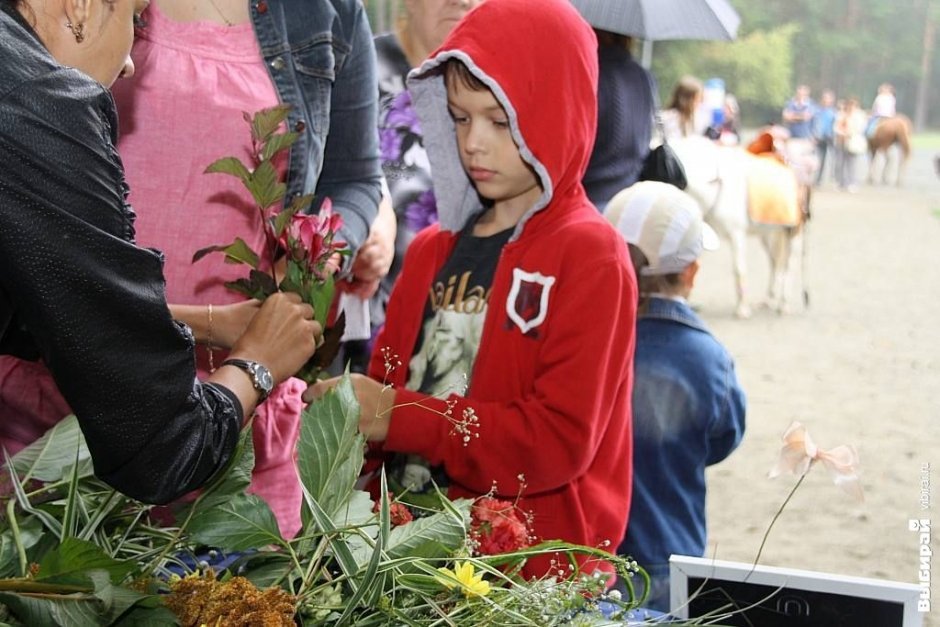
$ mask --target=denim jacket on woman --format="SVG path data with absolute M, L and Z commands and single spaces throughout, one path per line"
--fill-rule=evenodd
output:
M 251 0 L 250 15 L 265 63 L 282 102 L 293 106 L 289 119 L 290 128 L 300 135 L 292 147 L 288 170 L 286 203 L 298 194 L 317 193 L 316 204 L 328 196 L 345 222 L 341 235 L 354 252 L 361 246 L 377 213 L 381 177 L 377 133 L 377 102 L 375 56 L 371 30 L 362 3 L 354 0 Z

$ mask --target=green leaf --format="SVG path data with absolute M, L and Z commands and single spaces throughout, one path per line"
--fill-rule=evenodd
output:
M 345 536 L 346 545 L 356 561 L 361 566 L 369 561 L 373 554 L 378 532 L 377 519 L 373 510 L 374 504 L 370 495 L 366 492 L 355 489 L 347 502 L 331 519 L 335 528 L 351 530 Z
M 407 589 L 423 594 L 431 595 L 438 594 L 442 591 L 442 585 L 438 579 L 433 575 L 410 573 L 407 573 L 396 576 L 395 580 L 398 585 Z
M 244 576 L 260 589 L 270 587 L 282 581 L 295 565 L 287 553 L 260 552 L 254 554 L 247 554 L 244 560 L 239 560 L 230 567 L 233 572 L 241 572 L 241 567 L 244 567 Z
M 116 560 L 109 556 L 96 544 L 67 536 L 57 548 L 47 552 L 39 564 L 39 570 L 34 579 L 39 582 L 80 585 L 86 581 L 87 571 L 96 570 L 106 572 L 112 581 L 120 582 L 137 567 L 134 563 Z
M 247 184 L 251 177 L 251 172 L 237 157 L 224 157 L 212 163 L 205 169 L 204 173 L 223 173 L 228 174 L 240 179 L 243 184 Z
M 227 282 L 223 285 L 234 291 L 258 300 L 264 300 L 269 296 L 277 292 L 277 286 L 271 276 L 264 272 L 252 269 L 249 273 L 249 277 Z
M 281 151 L 288 149 L 296 142 L 298 135 L 296 132 L 286 132 L 272 135 L 265 143 L 261 156 L 262 160 L 269 160 Z
M 257 496 L 243 494 L 234 497 L 210 509 L 197 511 L 191 520 L 188 528 L 194 541 L 198 544 L 219 548 L 230 552 L 247 550 L 271 544 L 284 544 L 275 518 L 266 502 Z
M 179 623 L 168 622 L 167 611 L 159 606 L 159 601 L 131 590 L 114 586 L 107 571 L 93 569 L 84 573 L 82 578 L 85 591 L 76 591 L 74 585 L 58 589 L 45 585 L 41 593 L 21 594 L 10 592 L 0 592 L 0 601 L 11 609 L 16 617 L 26 625 L 60 625 L 64 627 L 95 627 L 115 624 L 132 625 L 170 625 Z M 125 622 L 126 617 L 133 613 L 139 618 L 134 622 Z M 138 606 L 149 611 L 138 613 L 134 611 Z
M 69 598 L 53 597 L 46 597 L 38 598 L 7 592 L 0 592 L 0 604 L 7 606 L 12 613 L 23 625 L 64 626 L 64 623 L 57 620 L 58 612 L 54 613 L 57 603 L 68 602 L 75 604 L 82 602 L 98 602 L 93 596 L 88 594 Z M 100 625 L 100 621 L 96 623 L 92 622 L 75 623 L 76 627 Z
M 417 557 L 430 558 L 445 557 L 450 555 L 463 544 L 469 525 L 472 501 L 468 499 L 461 499 L 452 503 L 450 509 L 425 517 L 414 520 L 410 523 L 392 528 L 386 552 L 388 559 L 411 558 Z
M 290 204 L 276 215 L 274 219 L 274 231 L 276 237 L 280 237 L 284 229 L 292 217 L 307 207 L 315 197 L 312 193 L 294 197 Z
M 287 118 L 292 108 L 290 105 L 281 104 L 276 106 L 260 110 L 253 115 L 251 119 L 251 130 L 252 138 L 258 142 L 266 142 L 269 138 Z
M 17 553 L 12 530 L 8 530 L 0 535 L 0 578 L 10 577 L 17 574 L 16 562 L 17 558 Z
M 304 487 L 305 504 L 316 527 L 330 537 L 330 551 L 335 558 L 340 569 L 349 579 L 349 583 L 355 593 L 358 586 L 355 576 L 359 569 L 357 562 L 346 540 L 349 536 L 339 533 L 339 528 L 331 519 L 315 498 Z
M 19 549 L 23 550 L 24 559 L 28 562 L 30 557 L 26 553 L 46 537 L 52 537 L 44 528 L 39 518 L 27 515 L 20 519 L 0 516 L 0 527 L 9 526 L 0 535 L 0 578 L 18 576 L 24 574 L 26 564 L 20 564 L 19 557 Z M 17 512 L 13 512 L 14 517 Z
M 326 329 L 327 317 L 334 297 L 335 289 L 335 284 L 332 276 L 327 276 L 323 283 L 314 283 L 308 286 L 307 292 L 301 294 L 305 302 L 309 303 L 314 309 L 316 320 Z
M 265 209 L 282 200 L 286 192 L 286 185 L 278 180 L 278 173 L 271 161 L 262 161 L 251 175 L 250 179 L 246 182 L 246 186 L 258 206 Z
M 78 473 L 79 478 L 89 477 L 93 475 L 93 467 L 90 455 L 78 422 L 74 415 L 70 415 L 55 425 L 40 438 L 13 456 L 13 467 L 22 482 L 33 479 L 45 482 L 58 482 L 71 475 L 76 456 L 79 464 Z
M 227 245 L 216 245 L 207 247 L 197 250 L 193 257 L 192 261 L 195 262 L 212 252 L 221 252 L 225 254 L 225 263 L 242 263 L 247 264 L 257 270 L 259 263 L 259 257 L 243 239 L 237 237 L 235 241 Z
M 77 492 L 79 483 L 77 474 L 78 466 L 78 456 L 76 453 L 76 462 L 73 467 L 73 471 L 71 479 L 68 485 L 68 493 L 65 505 L 65 512 L 63 516 L 63 536 L 76 536 L 78 522 L 79 506 Z
M 43 509 L 35 507 L 30 501 L 24 489 L 24 482 L 19 481 L 16 476 L 11 476 L 11 483 L 15 497 L 15 501 L 25 513 L 35 516 L 38 519 L 53 533 L 56 538 L 62 537 L 62 526 L 59 520 L 51 514 Z M 11 469 L 13 464 L 12 460 L 4 448 L 2 451 L 6 461 L 5 468 Z M 13 516 L 9 502 L 7 510 L 9 516 Z
M 143 606 L 139 603 L 132 607 L 109 627 L 178 627 L 179 623 L 179 619 L 168 608 L 161 604 L 156 604 L 152 606 Z
M 341 341 L 345 328 L 345 312 L 341 312 L 332 325 L 326 328 L 323 333 L 323 342 L 314 354 L 295 376 L 303 380 L 309 384 L 313 384 L 318 379 L 320 372 L 325 371 L 334 360 L 341 347 Z
M 362 466 L 365 441 L 358 431 L 359 406 L 348 375 L 343 377 L 339 384 L 318 400 L 310 404 L 303 412 L 298 447 L 298 470 L 302 484 L 329 516 L 333 516 L 348 500 L 352 492 Z
M 370 559 L 364 572 L 357 582 L 356 588 L 352 596 L 345 601 L 347 608 L 336 622 L 341 625 L 350 617 L 352 612 L 360 606 L 364 599 L 369 606 L 373 606 L 380 595 L 386 578 L 386 573 L 379 574 L 379 565 L 382 557 L 383 543 L 383 538 L 381 533 L 376 536 L 376 542 Z

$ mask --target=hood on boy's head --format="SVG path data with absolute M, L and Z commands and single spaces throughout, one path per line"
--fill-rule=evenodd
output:
M 490 88 L 509 116 L 512 135 L 524 160 L 533 167 L 544 189 L 543 195 L 519 225 L 515 237 L 528 217 L 548 204 L 552 198 L 582 192 L 581 181 L 592 150 L 596 130 L 597 46 L 595 35 L 568 0 L 484 0 L 461 20 L 438 50 L 408 76 L 408 85 L 424 134 L 424 143 L 430 160 L 441 225 L 446 230 L 459 230 L 480 207 L 479 199 L 460 162 L 454 124 L 449 114 L 443 65 L 449 58 L 459 59 Z

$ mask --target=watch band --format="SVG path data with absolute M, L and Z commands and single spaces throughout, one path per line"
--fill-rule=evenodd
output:
M 264 402 L 271 392 L 273 388 L 273 379 L 268 369 L 258 362 L 242 359 L 232 358 L 224 360 L 221 366 L 231 365 L 241 369 L 249 375 L 252 381 L 253 386 L 259 393 L 259 399 L 258 404 Z

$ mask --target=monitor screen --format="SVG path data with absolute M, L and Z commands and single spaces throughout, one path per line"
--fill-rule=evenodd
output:
M 761 566 L 754 567 L 750 564 L 674 555 L 670 558 L 671 606 L 675 615 L 682 618 L 720 617 L 720 624 L 737 627 L 856 627 L 860 625 L 876 625 L 880 627 L 921 627 L 923 615 L 918 611 L 919 585 L 792 569 Z

